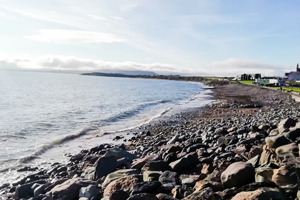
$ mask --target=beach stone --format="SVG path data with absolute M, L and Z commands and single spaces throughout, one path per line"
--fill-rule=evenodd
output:
M 194 186 L 196 181 L 192 178 L 186 178 L 181 181 L 182 185 L 193 186 Z
M 140 172 L 138 170 L 134 169 L 120 169 L 122 170 L 118 170 L 107 175 L 103 183 L 102 182 L 102 187 L 104 188 L 111 182 L 117 179 L 130 175 L 136 174 L 140 174 Z
M 285 137 L 292 141 L 296 141 L 296 139 L 300 137 L 300 128 L 292 128 L 292 129 L 284 134 Z
M 285 136 L 281 135 L 276 135 L 278 136 L 267 137 L 265 138 L 265 142 L 268 147 L 270 148 L 274 148 L 274 149 L 281 146 L 291 143 Z
M 251 165 L 255 168 L 258 166 L 260 158 L 260 155 L 256 155 L 256 156 L 247 161 L 247 163 L 253 164 Z
M 297 185 L 298 177 L 300 177 L 299 169 L 298 171 L 295 167 L 285 165 L 283 166 L 282 166 L 278 169 L 274 169 L 273 172 L 272 181 L 277 185 L 282 188 L 283 188 L 287 189 L 292 188 L 296 185 Z
M 259 166 L 261 167 L 256 168 L 255 178 L 255 182 L 270 182 L 272 181 L 273 171 L 275 166 L 271 166 L 273 165 L 270 163 L 263 166 Z
M 131 193 L 132 191 L 133 186 L 140 182 L 142 182 L 142 176 L 140 175 L 128 175 L 130 176 L 126 176 L 113 181 L 107 185 L 105 189 L 104 188 L 104 193 L 103 195 L 104 197 L 109 196 L 114 192 L 118 190 L 122 190 L 128 193 Z
M 299 150 L 298 145 L 295 143 L 289 143 L 291 144 L 284 145 L 277 148 L 276 149 L 275 151 L 277 155 L 280 155 L 288 153 L 294 153 L 298 154 Z
M 124 190 L 117 190 L 113 192 L 108 198 L 108 200 L 127 200 L 128 197 L 129 199 L 129 195 L 128 193 L 123 191 Z
M 135 185 L 133 187 L 131 195 L 141 193 L 149 193 L 156 194 L 157 190 L 161 187 L 162 184 L 158 181 L 149 181 L 147 182 L 142 182 L 138 183 Z
M 195 144 L 189 147 L 188 147 L 186 152 L 189 153 L 194 152 L 198 149 L 202 148 L 206 148 L 205 149 L 209 147 L 205 144 L 199 143 L 197 144 Z
M 154 171 L 146 170 L 148 171 L 144 171 L 143 174 L 143 181 L 157 181 L 162 173 L 162 171 Z
M 195 152 L 188 154 L 181 158 L 175 161 L 170 163 L 169 165 L 171 168 L 173 170 L 177 172 L 181 172 L 186 169 L 187 169 L 193 165 L 199 163 L 198 157 L 196 152 Z
M 175 172 L 167 171 L 165 171 L 160 175 L 159 180 L 160 181 L 162 185 L 165 190 L 170 190 L 175 187 L 176 184 L 177 186 L 178 181 L 177 177 L 177 173 Z
M 240 187 L 254 180 L 255 171 L 253 167 L 250 163 L 242 162 L 235 162 L 228 166 L 226 170 L 221 174 L 221 181 L 225 188 L 236 187 Z
M 157 199 L 160 200 L 176 200 L 178 199 L 174 198 L 173 197 L 163 193 L 160 193 L 156 195 Z
M 134 154 L 132 154 L 125 150 L 118 148 L 114 148 L 106 150 L 105 157 L 112 156 L 116 157 L 118 159 L 122 158 L 126 158 L 130 160 L 133 160 L 137 158 L 138 157 Z
M 100 195 L 99 188 L 98 190 L 97 186 L 93 185 L 90 185 L 86 187 L 81 187 L 79 191 L 79 197 L 86 197 L 87 199 L 91 199 L 92 197 Z
M 262 146 L 252 146 L 254 147 L 251 147 L 250 151 L 249 149 L 248 158 L 250 159 L 258 155 L 262 155 L 261 154 L 263 150 Z
M 212 189 L 208 187 L 209 188 L 204 188 L 204 189 L 197 192 L 195 192 L 184 198 L 182 199 L 185 200 L 216 200 L 216 198 Z
M 102 177 L 107 175 L 112 172 L 116 170 L 116 168 L 117 158 L 114 156 L 108 156 L 106 157 L 100 157 L 96 162 L 94 165 L 95 166 L 95 170 L 93 180 L 97 180 Z
M 148 162 L 143 166 L 141 170 L 142 172 L 147 171 L 165 171 L 170 169 L 169 165 L 167 165 L 169 164 L 161 160 L 159 161 L 152 161 Z
M 136 194 L 129 197 L 127 200 L 158 200 L 156 196 L 152 194 L 146 193 L 139 193 L 141 194 Z
M 157 160 L 159 157 L 159 155 L 155 154 L 150 154 L 152 155 L 148 155 L 143 158 L 140 158 L 133 160 L 133 162 L 131 166 L 132 169 L 136 169 L 140 171 L 141 171 L 141 168 L 147 163 L 145 162 Z
M 44 180 L 38 180 L 40 181 L 36 181 L 29 183 L 27 183 L 17 186 L 15 190 L 15 196 L 20 199 L 23 198 L 33 197 L 34 195 L 34 190 L 32 188 L 33 185 L 36 184 L 44 184 L 47 182 Z
M 177 133 L 176 135 L 171 138 L 167 143 L 168 144 L 175 144 L 176 142 L 177 140 L 178 142 L 179 136 Z
M 81 175 L 82 178 L 92 180 L 94 179 L 95 171 L 95 167 L 88 167 L 84 169 Z
M 34 197 L 38 197 L 40 194 L 44 194 L 45 192 L 45 188 L 49 186 L 51 184 L 49 183 L 44 183 L 46 184 L 42 184 L 35 188 L 33 194 L 34 192 Z
M 46 194 L 49 195 L 49 194 L 55 199 L 62 199 L 77 200 L 79 196 L 79 191 L 81 187 L 85 187 L 91 184 L 95 184 L 93 182 L 80 179 L 69 179 L 61 184 L 57 185 L 49 192 Z
M 294 127 L 296 124 L 297 122 L 298 121 L 290 118 L 285 118 L 287 119 L 283 119 L 278 123 L 278 127 L 284 127 L 285 129 L 289 129 L 290 127 Z
M 287 199 L 285 195 L 276 188 L 262 188 L 254 191 L 241 192 L 235 195 L 231 200 L 265 200 L 269 199 L 276 200 L 285 200 Z

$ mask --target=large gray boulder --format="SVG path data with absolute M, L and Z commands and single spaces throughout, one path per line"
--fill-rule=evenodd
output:
M 105 157 L 100 157 L 96 162 L 94 165 L 95 169 L 94 175 L 93 179 L 96 180 L 103 177 L 116 170 L 117 158 L 114 156 L 109 156 Z
M 235 162 L 228 166 L 226 170 L 221 174 L 221 181 L 223 185 L 225 188 L 236 187 L 240 187 L 252 181 L 254 181 L 255 171 L 253 166 L 252 165 L 252 164 L 244 162 Z

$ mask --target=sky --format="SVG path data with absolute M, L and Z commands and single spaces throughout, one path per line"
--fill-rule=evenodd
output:
M 232 0 L 119 0 L 30 0 L 23 1 L 17 0 L 0 0 L 0 69 L 11 70 L 33 70 L 84 71 L 100 71 L 104 69 L 153 71 L 159 74 L 234 76 L 243 73 L 260 73 L 264 75 L 282 76 L 284 72 L 295 70 L 297 64 L 300 60 L 300 0 L 283 1 L 279 0 L 246 0 L 242 1 Z

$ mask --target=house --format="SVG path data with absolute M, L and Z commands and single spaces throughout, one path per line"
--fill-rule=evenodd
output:
M 287 76 L 287 80 L 290 81 L 300 81 L 300 71 L 299 64 L 297 64 L 296 71 L 292 71 L 289 73 L 284 74 Z

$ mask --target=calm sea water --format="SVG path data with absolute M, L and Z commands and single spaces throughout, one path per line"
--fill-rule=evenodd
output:
M 79 138 L 91 138 L 95 132 L 99 135 L 106 132 L 122 130 L 140 125 L 160 116 L 173 114 L 184 108 L 198 106 L 202 106 L 210 101 L 207 93 L 199 83 L 182 82 L 146 79 L 113 78 L 105 77 L 86 76 L 71 74 L 32 72 L 10 71 L 0 71 L 0 170 L 4 169 L 29 160 L 28 158 L 36 157 L 41 159 L 46 152 L 63 146 L 67 149 L 83 143 Z M 86 142 L 82 148 L 88 148 L 94 142 Z

